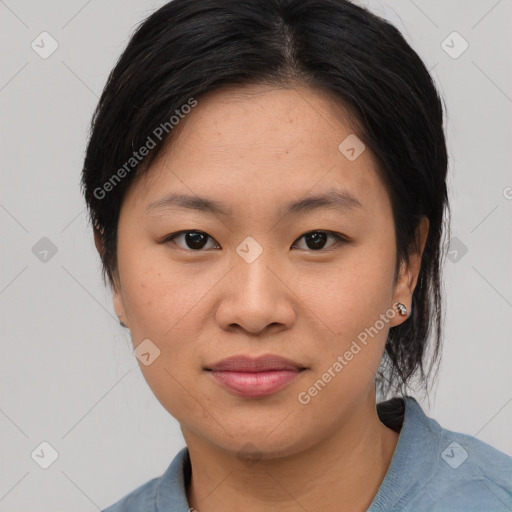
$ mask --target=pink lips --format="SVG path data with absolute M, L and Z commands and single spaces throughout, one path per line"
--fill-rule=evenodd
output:
M 251 358 L 247 356 L 237 356 L 225 359 L 207 368 L 218 382 L 240 396 L 256 398 L 270 395 L 282 389 L 298 376 L 304 368 L 299 364 L 279 356 L 268 355 L 255 358 Z

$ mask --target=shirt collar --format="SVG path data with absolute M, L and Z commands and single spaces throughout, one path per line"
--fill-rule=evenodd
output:
M 188 504 L 186 490 L 186 485 L 190 476 L 190 461 L 188 448 L 186 447 L 179 451 L 164 474 L 162 476 L 156 489 L 155 502 L 155 506 L 156 512 L 165 512 L 170 510 L 178 512 L 189 512 L 190 509 Z
M 440 439 L 439 432 L 441 428 L 437 422 L 427 417 L 420 406 L 414 398 L 409 396 L 404 399 L 405 410 L 403 424 L 393 456 L 383 481 L 367 512 L 380 512 L 400 509 L 402 499 L 406 500 L 408 496 L 415 495 L 428 484 L 435 474 L 436 460 L 438 455 Z

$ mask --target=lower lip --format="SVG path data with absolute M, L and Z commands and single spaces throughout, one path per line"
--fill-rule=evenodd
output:
M 223 371 L 211 371 L 212 376 L 219 382 L 240 396 L 256 398 L 270 395 L 284 388 L 301 373 L 299 370 L 272 370 L 274 371 L 251 372 Z

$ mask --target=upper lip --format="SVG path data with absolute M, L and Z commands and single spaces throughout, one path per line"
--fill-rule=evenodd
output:
M 206 370 L 219 371 L 262 372 L 260 371 L 283 370 L 292 370 L 296 371 L 306 369 L 300 364 L 277 355 L 264 355 L 257 357 L 252 357 L 244 355 L 239 355 L 224 359 L 206 368 Z

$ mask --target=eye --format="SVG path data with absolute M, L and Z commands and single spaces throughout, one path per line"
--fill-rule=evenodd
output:
M 172 243 L 185 250 L 189 249 L 197 252 L 206 247 L 208 239 L 213 240 L 217 246 L 212 248 L 220 248 L 219 244 L 205 232 L 192 230 L 173 233 L 164 238 L 161 243 Z M 315 230 L 304 234 L 298 240 L 304 238 L 308 247 L 302 250 L 312 250 L 317 252 L 325 248 L 325 244 L 329 237 L 334 240 L 334 243 L 327 247 L 328 249 L 338 243 L 349 243 L 348 239 L 341 235 L 330 231 Z M 182 240 L 182 244 L 175 242 L 180 239 Z M 292 247 L 296 246 L 296 241 Z
M 204 248 L 208 239 L 215 240 L 207 234 L 203 232 L 199 231 L 182 231 L 168 235 L 161 243 L 172 243 L 186 250 L 187 249 L 198 251 Z M 184 247 L 174 241 L 177 239 L 182 239 L 187 246 Z
M 325 244 L 326 240 L 330 237 L 335 240 L 335 243 L 328 247 L 329 248 L 338 243 L 349 243 L 348 239 L 336 233 L 328 231 L 323 231 L 317 230 L 303 234 L 298 240 L 304 238 L 308 247 L 307 246 L 305 250 L 310 249 L 314 251 L 318 251 L 324 249 Z

